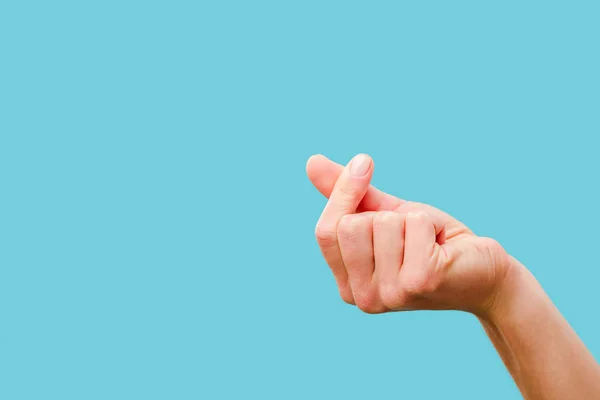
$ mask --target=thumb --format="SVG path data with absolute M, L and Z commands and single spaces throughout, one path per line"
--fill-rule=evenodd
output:
M 338 179 L 344 170 L 343 166 L 336 163 L 321 155 L 313 155 L 308 161 L 306 167 L 307 174 L 310 180 L 320 193 L 329 198 Z M 405 202 L 396 197 L 381 191 L 370 185 L 365 194 L 359 207 L 359 211 L 372 211 L 393 210 Z
M 373 171 L 373 161 L 367 154 L 359 154 L 350 161 L 343 171 L 335 184 L 328 202 L 323 213 L 326 216 L 335 220 L 339 220 L 344 215 L 354 213 L 368 190 Z

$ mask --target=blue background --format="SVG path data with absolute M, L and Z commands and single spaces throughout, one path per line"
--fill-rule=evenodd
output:
M 424 312 L 371 316 L 342 303 L 312 234 L 324 202 L 305 177 L 305 159 L 317 152 L 344 163 L 357 153 L 368 152 L 376 161 L 375 185 L 400 197 L 432 203 L 464 221 L 479 234 L 494 237 L 531 269 L 597 358 L 600 354 L 597 241 L 600 214 L 597 187 L 600 162 L 596 138 L 600 132 L 599 2 L 593 1 L 417 1 L 193 1 L 1 2 L 0 12 L 0 399 L 148 399 L 313 398 L 336 399 L 423 398 L 499 399 L 520 398 L 516 388 L 474 317 L 459 312 Z

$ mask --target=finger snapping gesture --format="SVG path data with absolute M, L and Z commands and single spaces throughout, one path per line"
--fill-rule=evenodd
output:
M 344 168 L 321 156 L 314 156 L 307 162 L 307 174 L 319 191 L 329 198 L 316 227 L 315 234 L 323 256 L 334 274 L 341 297 L 347 303 L 354 304 L 367 313 L 424 309 L 458 309 L 482 315 L 494 304 L 494 299 L 509 266 L 507 253 L 495 240 L 476 236 L 460 222 L 439 210 L 428 205 L 401 200 L 369 186 L 375 165 L 369 156 L 360 153 Z

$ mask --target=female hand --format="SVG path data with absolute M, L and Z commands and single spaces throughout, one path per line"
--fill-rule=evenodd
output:
M 428 205 L 404 201 L 369 186 L 373 170 L 372 160 L 368 156 L 360 155 L 353 159 L 345 169 L 322 156 L 312 156 L 307 165 L 308 176 L 317 189 L 329 199 L 316 228 L 316 236 L 324 257 L 334 273 L 342 299 L 368 313 L 424 309 L 455 309 L 475 313 L 525 398 L 529 400 L 570 399 L 600 399 L 600 366 L 530 272 L 492 239 L 476 236 L 460 222 L 439 210 Z
M 455 309 L 480 314 L 488 313 L 493 304 L 510 264 L 510 257 L 495 240 L 476 236 L 460 222 L 434 207 L 418 203 L 403 201 L 381 192 L 369 185 L 373 171 L 373 162 L 367 155 L 358 155 L 344 169 L 321 156 L 312 157 L 307 164 L 307 173 L 314 184 L 329 200 L 316 227 L 316 237 L 322 252 L 336 279 L 341 296 L 347 303 L 355 304 L 366 313 L 424 309 Z

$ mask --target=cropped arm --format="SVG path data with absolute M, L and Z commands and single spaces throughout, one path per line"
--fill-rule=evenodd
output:
M 600 366 L 568 323 L 554 305 L 532 274 L 515 259 L 511 259 L 512 264 L 496 300 L 488 315 L 479 318 L 485 330 L 526 400 L 587 400 L 600 399 Z

